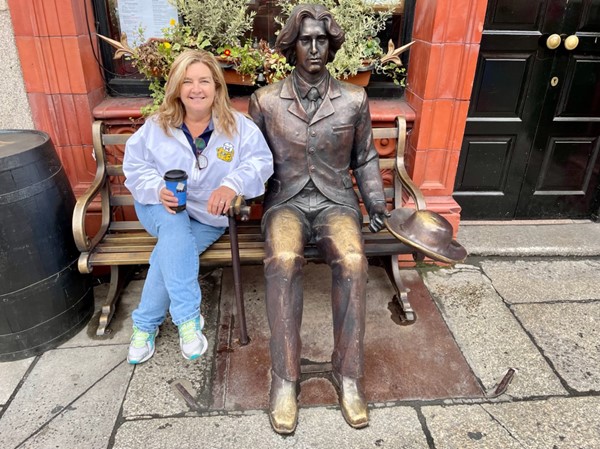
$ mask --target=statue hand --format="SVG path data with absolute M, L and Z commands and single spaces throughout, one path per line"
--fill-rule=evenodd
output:
M 371 232 L 376 233 L 383 229 L 384 225 L 384 218 L 391 215 L 389 211 L 387 211 L 385 202 L 377 202 L 372 205 L 369 212 L 370 218 L 369 228 Z

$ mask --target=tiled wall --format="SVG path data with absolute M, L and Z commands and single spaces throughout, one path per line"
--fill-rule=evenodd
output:
M 12 19 L 16 43 L 22 67 L 24 82 L 36 129 L 44 131 L 50 135 L 76 193 L 80 193 L 87 187 L 95 171 L 95 164 L 91 156 L 91 124 L 93 120 L 92 110 L 104 97 L 104 86 L 99 67 L 93 52 L 88 30 L 94 31 L 92 6 L 90 0 L 7 0 Z
M 428 199 L 428 207 L 444 214 L 457 229 L 460 207 L 453 199 L 452 195 L 472 87 L 487 4 L 487 0 L 417 0 L 413 28 L 413 38 L 416 42 L 411 49 L 406 99 L 416 113 L 416 118 L 410 138 L 407 159 L 414 180 L 421 187 Z

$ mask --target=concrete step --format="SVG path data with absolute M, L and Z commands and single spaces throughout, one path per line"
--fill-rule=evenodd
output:
M 498 256 L 519 257 L 542 256 L 600 256 L 600 223 L 596 223 L 586 220 L 545 220 L 541 221 L 461 221 L 457 239 L 468 251 L 470 256 Z

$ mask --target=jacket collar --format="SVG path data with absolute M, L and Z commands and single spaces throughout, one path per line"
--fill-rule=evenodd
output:
M 339 82 L 330 75 L 327 92 L 322 101 L 321 105 L 310 122 L 306 113 L 294 89 L 292 76 L 290 75 L 283 81 L 283 85 L 280 94 L 280 98 L 293 101 L 288 108 L 288 111 L 302 120 L 310 124 L 317 122 L 333 114 L 335 111 L 331 100 L 341 96 L 341 91 Z

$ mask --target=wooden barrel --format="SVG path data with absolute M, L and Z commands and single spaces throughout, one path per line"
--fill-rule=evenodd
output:
M 0 361 L 11 361 L 33 356 L 55 347 L 71 337 L 84 327 L 91 317 L 94 308 L 93 293 L 90 277 L 79 273 L 77 267 L 78 252 L 72 236 L 72 216 L 75 198 L 64 170 L 48 135 L 42 132 L 25 130 L 0 130 Z

